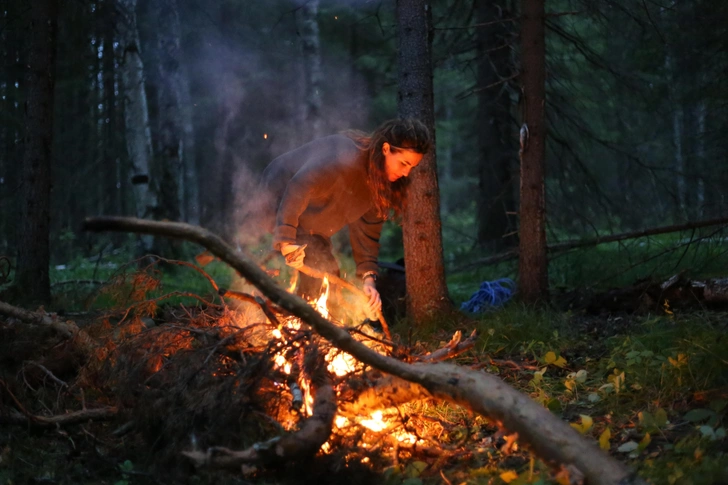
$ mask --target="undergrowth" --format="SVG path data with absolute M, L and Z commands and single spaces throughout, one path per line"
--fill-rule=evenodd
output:
M 648 314 L 620 314 L 600 315 L 535 308 L 513 302 L 500 309 L 466 319 L 446 319 L 422 324 L 403 321 L 389 323 L 401 342 L 426 352 L 441 347 L 459 329 L 466 335 L 476 328 L 479 336 L 473 349 L 457 358 L 457 363 L 497 375 L 565 420 L 607 452 L 632 465 L 649 483 L 677 485 L 717 484 L 728 481 L 728 440 L 726 436 L 728 405 L 728 315 L 718 312 L 669 310 Z M 507 439 L 489 420 L 448 404 L 421 401 L 404 407 L 402 412 L 426 417 L 422 425 L 436 428 L 444 453 L 439 457 L 398 461 L 385 467 L 364 467 L 377 483 L 413 485 L 435 483 L 484 484 L 562 483 L 564 477 L 556 477 L 524 448 L 503 449 Z M 81 258 L 52 268 L 54 307 L 70 312 L 103 311 L 139 303 L 138 291 L 155 304 L 137 309 L 155 320 L 163 320 L 166 309 L 204 306 L 200 300 L 219 301 L 208 279 L 189 267 L 167 264 L 155 270 L 156 285 L 142 278 L 115 285 L 115 277 L 146 264 L 123 252 L 106 254 L 97 259 Z M 550 279 L 553 287 L 632 285 L 637 278 L 664 278 L 686 269 L 694 277 L 720 276 L 713 268 L 728 267 L 725 242 L 717 238 L 699 246 L 676 236 L 602 246 L 563 254 L 550 260 Z M 455 306 L 468 299 L 482 281 L 515 276 L 513 262 L 451 274 L 447 282 Z M 144 479 L 134 458 L 121 456 L 101 462 L 98 466 L 107 469 L 107 483 L 125 484 Z M 226 264 L 214 260 L 203 268 L 220 287 L 252 291 Z M 189 483 L 250 483 L 251 479 L 216 474 L 192 476 Z M 18 483 L 12 471 L 0 463 L 0 484 Z M 262 478 L 255 483 L 296 483 L 297 477 Z M 471 256 L 462 251 L 449 251 L 451 267 Z M 280 281 L 285 284 L 287 269 L 276 261 L 270 267 L 281 272 Z M 27 447 L 37 436 L 28 435 L 28 442 L 14 441 L 14 451 Z M 350 273 L 352 261 L 344 260 L 344 268 Z
M 716 484 L 728 481 L 728 441 L 726 435 L 728 405 L 728 314 L 701 312 L 682 314 L 602 316 L 575 315 L 532 309 L 513 302 L 504 309 L 477 318 L 479 339 L 472 353 L 459 359 L 462 365 L 475 366 L 502 377 L 506 382 L 529 395 L 598 444 L 601 448 L 633 466 L 642 477 L 655 484 Z M 551 483 L 555 479 L 540 473 L 529 457 L 504 468 L 508 456 L 500 456 L 498 467 L 492 464 L 492 448 L 487 455 L 491 460 L 478 459 L 451 469 L 448 475 L 453 483 Z M 460 327 L 449 319 L 410 331 L 414 340 L 437 346 L 438 340 Z M 437 413 L 464 425 L 471 447 L 480 442 L 478 429 L 467 425 L 458 408 L 442 403 Z

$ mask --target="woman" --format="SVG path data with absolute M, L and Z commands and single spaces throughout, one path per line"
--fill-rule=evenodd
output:
M 279 250 L 291 267 L 298 268 L 305 265 L 337 275 L 340 269 L 332 252 L 331 236 L 347 225 L 349 229 L 350 240 L 357 276 L 361 278 L 364 293 L 369 297 L 368 314 L 375 315 L 381 308 L 381 299 L 376 287 L 379 240 L 383 222 L 393 213 L 398 216 L 405 208 L 409 172 L 418 165 L 431 146 L 430 132 L 422 122 L 412 119 L 397 119 L 385 122 L 370 134 L 353 131 L 321 138 L 280 156 L 271 162 L 264 172 L 262 180 L 276 202 L 277 211 L 273 236 L 274 248 Z M 321 291 L 321 281 L 301 274 L 298 291 L 302 297 L 317 298 Z

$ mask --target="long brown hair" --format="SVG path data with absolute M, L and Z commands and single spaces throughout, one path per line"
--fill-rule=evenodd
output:
M 398 218 L 406 208 L 406 190 L 409 183 L 408 177 L 402 177 L 394 182 L 388 180 L 385 169 L 385 159 L 381 148 L 385 142 L 389 143 L 393 154 L 405 149 L 425 155 L 430 149 L 432 143 L 430 133 L 426 125 L 417 119 L 406 118 L 388 120 L 381 124 L 376 130 L 369 134 L 359 131 L 351 131 L 345 132 L 362 151 L 362 155 L 365 159 L 368 177 L 368 184 L 371 190 L 375 205 L 381 217 L 388 218 L 392 211 Z

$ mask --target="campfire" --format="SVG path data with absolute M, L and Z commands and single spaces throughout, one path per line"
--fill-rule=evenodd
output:
M 359 436 L 361 447 L 365 449 L 374 445 L 389 449 L 400 444 L 424 444 L 425 440 L 404 429 L 402 421 L 407 416 L 399 409 L 393 408 L 370 410 L 367 414 L 343 413 L 339 410 L 334 419 L 333 432 L 339 440 L 345 437 Z M 311 391 L 312 387 L 310 381 L 301 373 L 296 370 L 300 367 L 295 361 L 298 353 L 303 351 L 300 342 L 308 338 L 301 335 L 306 325 L 295 317 L 288 317 L 270 332 L 275 340 L 276 351 L 274 355 L 275 369 L 287 377 L 286 382 L 276 383 L 281 386 L 287 386 L 291 405 L 290 409 L 295 417 L 309 417 L 313 415 L 314 398 Z M 346 389 L 349 381 L 361 380 L 369 370 L 352 356 L 335 348 L 328 347 L 324 359 L 328 373 L 332 376 L 337 399 L 351 390 Z M 321 296 L 310 303 L 325 319 L 330 317 L 327 305 L 331 288 L 327 277 L 324 277 Z M 372 339 L 364 332 L 358 332 L 358 339 L 370 348 L 381 351 L 387 348 L 378 341 Z M 322 444 L 321 451 L 325 453 L 332 452 L 330 440 Z M 295 429 L 295 420 L 287 419 L 287 423 L 292 423 Z M 367 462 L 369 457 L 363 456 L 362 461 Z M 289 287 L 289 291 L 293 291 L 293 287 Z
M 117 306 L 91 324 L 81 325 L 41 312 L 30 312 L 0 302 L 0 312 L 22 322 L 46 328 L 57 340 L 44 347 L 59 351 L 19 371 L 24 385 L 32 391 L 51 382 L 60 387 L 54 403 L 21 395 L 2 382 L 12 408 L 3 417 L 8 422 L 48 428 L 93 422 L 86 435 L 105 432 L 117 440 L 144 438 L 153 451 L 153 465 L 182 474 L 190 473 L 179 466 L 181 455 L 196 466 L 251 472 L 318 456 L 332 459 L 344 467 L 356 466 L 378 471 L 404 461 L 441 466 L 461 453 L 464 441 L 452 440 L 462 422 L 467 422 L 463 440 L 483 431 L 492 448 L 496 438 L 505 440 L 506 453 L 516 449 L 516 440 L 549 465 L 577 470 L 595 484 L 625 483 L 630 471 L 541 405 L 481 369 L 442 363 L 473 347 L 476 333 L 465 338 L 457 331 L 451 340 L 432 352 L 408 347 L 391 337 L 383 320 L 384 336 L 376 335 L 357 325 L 343 325 L 325 316 L 332 286 L 347 288 L 347 283 L 330 277 L 317 301 L 305 302 L 287 292 L 259 267 L 206 230 L 185 224 L 144 221 L 126 218 L 103 218 L 87 221 L 87 229 L 131 231 L 184 238 L 203 246 L 238 272 L 257 292 L 253 294 L 223 289 L 200 267 L 184 262 L 163 260 L 195 271 L 207 280 L 212 290 L 209 294 L 180 291 L 162 293 L 155 262 L 140 271 L 136 261 L 105 285 L 97 297 L 110 296 Z M 159 303 L 180 296 L 202 301 L 203 305 L 172 304 L 160 308 Z M 77 365 L 69 384 L 58 378 L 64 365 Z M 98 421 L 117 420 L 113 434 Z M 442 402 L 452 403 L 445 415 L 437 411 Z

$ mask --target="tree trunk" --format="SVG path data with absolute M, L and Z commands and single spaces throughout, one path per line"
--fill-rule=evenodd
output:
M 114 46 L 115 40 L 115 11 L 114 0 L 103 0 L 99 10 L 100 24 L 103 28 L 102 77 L 103 106 L 102 117 L 103 124 L 102 143 L 102 167 L 103 179 L 100 185 L 105 188 L 104 213 L 114 215 L 121 214 L 121 186 L 118 166 L 120 162 L 118 156 L 116 140 L 117 133 L 116 118 L 116 63 Z
M 181 215 L 179 198 L 182 182 L 182 162 L 181 158 L 182 136 L 182 127 L 180 121 L 180 97 L 179 93 L 180 55 L 179 21 L 176 0 L 160 0 L 153 2 L 152 15 L 157 22 L 157 52 L 159 57 L 158 72 L 158 153 L 161 172 L 159 183 L 159 210 L 158 217 L 170 220 L 179 220 Z
M 522 60 L 522 81 L 525 106 L 523 112 L 523 124 L 521 128 L 521 145 L 520 156 L 521 162 L 519 272 L 519 291 L 521 300 L 530 304 L 548 298 L 548 277 L 545 226 L 544 167 L 546 133 L 545 118 L 545 9 L 543 0 L 521 0 L 522 14 L 521 36 Z
M 444 270 L 438 184 L 435 147 L 434 104 L 431 52 L 433 28 L 429 0 L 397 0 L 396 4 L 398 31 L 398 61 L 399 73 L 398 112 L 400 116 L 418 118 L 428 126 L 433 136 L 432 148 L 419 165 L 412 173 L 403 225 L 404 252 L 407 270 L 408 314 L 414 321 L 423 322 L 434 314 L 450 310 L 451 306 L 448 296 Z
M 489 0 L 475 0 L 477 21 L 482 26 L 477 29 L 478 71 L 478 138 L 479 165 L 478 242 L 480 246 L 492 252 L 497 252 L 513 247 L 518 240 L 514 237 L 503 237 L 510 231 L 507 213 L 515 211 L 516 205 L 514 198 L 512 160 L 515 150 L 513 143 L 512 122 L 510 112 L 511 102 L 507 83 L 502 80 L 508 78 L 513 70 L 509 46 L 511 41 L 510 22 L 506 19 L 512 15 L 506 8 L 505 0 L 497 4 Z
M 137 27 L 136 8 L 137 0 L 119 0 L 118 28 L 123 48 L 122 81 L 122 88 L 124 95 L 125 139 L 130 164 L 131 180 L 134 195 L 136 216 L 140 218 L 148 218 L 157 211 L 157 197 L 151 181 L 151 170 L 152 147 L 148 108 L 145 87 L 144 68 L 141 56 L 139 36 Z M 141 245 L 142 252 L 149 252 L 153 244 L 153 236 L 142 236 Z
M 189 79 L 187 70 L 180 65 L 179 85 L 180 103 L 180 112 L 183 135 L 182 153 L 183 169 L 183 179 L 181 196 L 182 200 L 183 220 L 197 225 L 200 220 L 200 184 L 197 166 L 196 135 L 193 122 L 193 102 L 191 96 Z
M 53 110 L 55 75 L 55 47 L 57 32 L 58 0 L 34 0 L 31 7 L 31 38 L 25 122 L 24 152 L 22 174 L 22 187 L 21 216 L 16 278 L 17 287 L 26 295 L 25 300 L 43 303 L 50 303 L 49 256 L 50 194 L 51 188 L 51 154 L 53 127 Z
M 696 164 L 698 168 L 698 172 L 696 184 L 697 213 L 696 217 L 699 219 L 710 216 L 710 208 L 707 203 L 706 190 L 706 174 L 710 173 L 710 165 L 706 159 L 705 139 L 706 135 L 706 119 L 708 110 L 704 99 L 698 103 L 696 115 L 697 138 L 696 145 Z
M 303 127 L 308 139 L 316 138 L 323 135 L 321 112 L 322 108 L 321 89 L 322 76 L 321 63 L 321 56 L 318 17 L 319 0 L 308 0 L 300 9 L 300 33 L 302 49 L 302 59 L 304 74 L 304 84 L 305 98 L 303 118 Z

